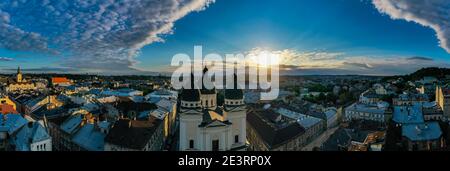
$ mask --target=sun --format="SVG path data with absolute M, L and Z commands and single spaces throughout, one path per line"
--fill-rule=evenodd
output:
M 275 65 L 279 65 L 280 61 L 280 55 L 269 51 L 260 51 L 250 54 L 249 62 L 260 67 L 270 67 Z

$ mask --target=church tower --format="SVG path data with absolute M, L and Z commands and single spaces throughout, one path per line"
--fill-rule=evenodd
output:
M 202 82 L 201 96 L 200 97 L 202 108 L 213 109 L 215 109 L 217 106 L 217 92 L 215 88 L 211 89 L 208 89 L 204 83 L 204 79 Z M 203 79 L 205 78 L 208 71 L 208 69 L 206 66 L 203 70 Z
M 16 81 L 17 83 L 21 83 L 23 81 L 22 74 L 20 69 L 20 65 L 17 70 Z
M 179 142 L 180 140 L 179 147 L 179 151 L 197 151 L 203 148 L 199 136 L 199 126 L 202 122 L 201 97 L 200 91 L 194 84 L 195 78 L 193 74 L 191 74 L 191 78 L 187 84 L 191 84 L 190 89 L 184 88 L 181 90 L 180 99 L 179 121 L 180 123 L 179 128 L 180 126 Z
M 246 106 L 244 102 L 244 94 L 242 88 L 239 86 L 236 73 L 234 76 L 234 85 L 232 89 L 225 89 L 225 99 L 223 109 L 224 107 L 224 113 L 226 113 L 227 118 L 232 124 L 233 122 L 231 129 L 232 135 L 230 144 L 232 144 L 232 149 L 238 150 L 243 149 L 246 145 Z

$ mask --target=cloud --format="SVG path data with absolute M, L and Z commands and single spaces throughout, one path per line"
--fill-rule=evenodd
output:
M 24 51 L 32 51 L 56 54 L 61 53 L 68 57 L 61 63 L 65 67 L 71 67 L 80 69 L 99 70 L 104 70 L 113 72 L 138 71 L 134 66 L 139 62 L 135 59 L 141 48 L 151 43 L 164 41 L 162 36 L 173 33 L 174 22 L 192 12 L 201 11 L 215 0 L 99 0 L 83 1 L 61 0 L 26 1 L 22 0 L 0 1 L 0 47 L 11 50 Z
M 73 68 L 54 67 L 53 67 L 42 67 L 38 68 L 21 68 L 21 71 L 30 72 L 47 73 L 55 72 L 62 73 L 60 72 L 65 73 L 77 71 L 79 71 Z M 3 69 L 6 71 L 16 72 L 17 70 L 17 68 L 11 68 L 7 69 Z
M 0 61 L 12 61 L 15 59 L 11 58 L 5 57 L 0 57 Z
M 257 56 L 261 53 L 270 53 L 279 58 L 278 62 L 280 65 L 291 66 L 296 66 L 306 68 L 316 67 L 325 68 L 334 68 L 340 66 L 340 59 L 344 57 L 346 53 L 338 52 L 314 51 L 308 51 L 302 52 L 295 50 L 291 49 L 277 50 L 266 50 L 262 48 L 254 48 L 243 54 Z
M 437 34 L 439 41 L 440 46 L 450 53 L 450 0 L 372 0 L 372 2 L 378 10 L 380 12 L 388 15 L 393 19 L 403 19 L 403 20 L 415 22 L 424 26 L 432 28 Z
M 371 56 L 347 56 L 338 60 L 324 61 L 322 62 L 329 63 L 333 63 L 335 67 L 328 67 L 332 65 L 327 65 L 327 67 L 322 67 L 318 65 L 311 67 L 299 67 L 298 69 L 294 69 L 284 70 L 281 74 L 311 74 L 340 75 L 344 74 L 357 75 L 398 75 L 407 74 L 415 71 L 421 68 L 428 67 L 450 67 L 450 64 L 444 61 L 432 60 L 422 60 L 418 61 L 417 59 L 413 60 L 409 57 L 405 57 L 397 56 L 393 57 Z M 312 66 L 307 64 L 304 66 Z
M 294 75 L 343 75 L 341 74 L 349 75 L 397 75 L 410 73 L 424 67 L 450 67 L 450 64 L 444 61 L 434 60 L 433 58 L 417 56 L 409 57 L 411 56 L 357 56 L 341 52 L 313 51 L 303 52 L 291 49 L 285 49 L 283 50 L 273 50 L 269 52 L 278 56 L 279 56 L 279 66 L 281 74 Z M 254 50 L 261 48 L 256 48 L 248 52 L 255 53 L 260 52 L 260 50 Z
M 433 61 L 434 59 L 428 57 L 414 56 L 415 57 L 411 57 L 407 58 L 407 60 L 411 60 L 422 61 Z
M 361 67 L 359 68 L 368 69 L 373 68 L 373 66 L 367 63 L 363 63 L 351 62 L 343 62 L 343 65 L 352 66 Z

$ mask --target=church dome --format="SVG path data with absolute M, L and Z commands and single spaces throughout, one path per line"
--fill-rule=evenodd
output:
M 194 76 L 195 75 L 191 74 L 191 89 L 183 89 L 181 92 L 180 96 L 182 101 L 184 101 L 195 102 L 200 101 L 200 90 L 198 88 L 194 88 Z
M 197 89 L 183 89 L 181 92 L 180 97 L 181 95 L 181 100 L 186 101 L 191 101 L 193 102 L 200 101 L 200 91 Z
M 243 99 L 243 91 L 239 89 L 229 89 L 225 90 L 225 99 L 229 99 L 234 100 Z
M 237 79 L 237 77 L 235 73 L 234 76 L 234 85 L 233 89 L 226 89 L 225 92 L 225 99 L 236 100 L 242 99 L 244 98 L 243 91 L 243 90 L 238 88 Z

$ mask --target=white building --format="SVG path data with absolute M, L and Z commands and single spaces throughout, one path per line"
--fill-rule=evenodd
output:
M 237 88 L 236 79 L 237 81 L 237 76 L 235 74 L 235 89 L 229 89 L 225 90 L 225 101 L 223 106 L 217 106 L 217 93 L 215 89 L 210 90 L 202 88 L 203 89 L 183 89 L 180 95 L 181 101 L 181 108 L 179 112 L 180 118 L 180 134 L 179 151 L 216 151 L 243 150 L 246 146 L 246 109 L 244 101 L 243 91 Z M 193 74 L 190 80 L 194 79 Z M 192 82 L 190 87 L 194 87 Z
M 375 93 L 373 90 L 370 89 L 362 93 L 361 94 L 359 98 L 359 102 L 361 103 L 370 105 L 371 104 L 375 104 L 379 102 L 380 100 L 381 95 L 380 97 L 380 95 Z
M 345 118 L 343 118 L 347 121 L 356 120 L 365 120 L 376 121 L 384 124 L 387 119 L 386 117 L 388 110 L 389 104 L 385 102 L 380 102 L 376 105 L 371 105 L 360 103 L 357 102 L 345 108 Z

